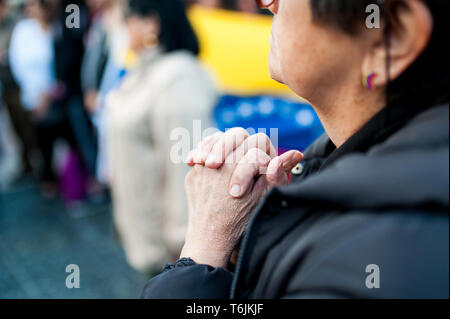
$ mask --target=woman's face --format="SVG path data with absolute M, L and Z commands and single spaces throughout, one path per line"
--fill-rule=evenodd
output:
M 43 23 L 48 24 L 58 17 L 59 8 L 59 4 L 58 0 L 47 0 L 44 7 L 39 0 L 29 0 L 26 4 L 25 10 L 28 17 L 39 21 Z
M 38 0 L 31 0 L 26 3 L 25 11 L 26 9 L 26 14 L 29 18 L 39 20 L 39 21 L 44 20 L 45 17 L 43 9 L 40 4 Z
M 158 42 L 158 38 L 160 31 L 160 25 L 158 17 L 140 17 L 135 15 L 128 18 L 127 23 L 130 44 L 130 48 L 136 52 L 138 52 L 148 47 L 155 46 Z
M 116 0 L 87 0 L 86 3 L 90 10 L 95 10 L 93 11 L 99 10 L 103 10 L 112 6 L 115 4 Z
M 274 13 L 274 17 L 270 42 L 271 46 L 269 61 L 270 71 L 272 78 L 287 85 L 297 94 L 314 104 L 319 102 L 324 93 L 335 90 L 339 87 L 343 89 L 349 83 L 355 81 L 358 85 L 361 78 L 361 66 L 363 55 L 363 49 L 358 43 L 358 38 L 349 36 L 335 26 L 319 24 L 313 21 L 310 4 L 310 0 L 276 0 L 269 9 Z
M 196 0 L 195 3 L 201 5 L 211 7 L 220 7 L 221 3 L 221 1 L 219 0 Z
M 0 1 L 0 21 L 1 23 L 6 16 L 7 16 L 8 12 L 8 4 L 4 1 Z

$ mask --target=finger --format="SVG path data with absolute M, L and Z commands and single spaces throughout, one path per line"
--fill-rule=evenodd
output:
M 223 133 L 224 132 L 218 132 L 201 141 L 197 146 L 197 147 L 189 152 L 185 162 L 186 162 L 186 164 L 190 166 L 194 166 L 195 164 L 199 164 L 203 165 L 205 157 L 206 159 L 207 154 L 204 154 L 210 151 L 212 147 L 217 141 Z
M 189 152 L 187 157 L 185 161 L 188 166 L 193 166 L 195 165 L 194 160 L 194 156 L 196 155 L 194 155 L 196 151 L 196 149 L 194 149 Z
M 302 153 L 296 150 L 292 150 L 272 159 L 268 166 L 266 174 L 266 179 L 269 185 L 274 186 L 280 186 L 288 184 L 288 175 L 293 168 L 301 161 L 303 157 Z
M 265 152 L 258 148 L 254 148 L 249 150 L 245 156 L 241 160 L 234 170 L 230 183 L 230 195 L 236 198 L 239 198 L 246 194 L 253 184 L 255 177 L 265 172 L 266 168 L 269 164 L 271 159 L 269 155 Z
M 224 134 L 223 132 L 218 132 L 208 137 L 201 142 L 196 149 L 197 150 L 195 154 L 194 155 L 194 163 L 197 164 L 203 165 L 205 162 L 213 147 Z
M 278 186 L 287 185 L 289 182 L 289 175 L 292 169 L 300 162 L 303 157 L 302 153 L 296 150 L 292 150 L 281 155 L 273 159 L 269 164 L 267 170 L 266 179 L 269 185 L 274 186 Z
M 248 133 L 245 129 L 241 128 L 232 128 L 223 134 L 213 147 L 205 162 L 205 166 L 209 168 L 216 169 L 222 166 L 227 156 L 231 153 L 249 137 Z
M 245 156 L 250 149 L 256 148 L 261 150 L 272 158 L 277 157 L 277 152 L 270 139 L 267 135 L 262 133 L 258 133 L 251 136 L 246 139 L 240 146 L 236 148 L 237 149 L 226 157 L 225 163 L 230 164 L 239 163 L 241 159 Z

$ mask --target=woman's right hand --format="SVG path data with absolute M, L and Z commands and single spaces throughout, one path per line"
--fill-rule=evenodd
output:
M 235 169 L 229 187 L 230 195 L 236 198 L 239 198 L 246 194 L 253 184 L 255 176 L 255 170 L 258 170 L 260 174 L 264 175 L 268 186 L 272 187 L 286 185 L 289 183 L 289 172 L 303 159 L 303 154 L 296 150 L 292 150 L 278 156 L 276 151 L 269 137 L 265 134 L 260 133 L 250 136 L 246 130 L 242 128 L 233 128 L 224 133 L 220 132 L 207 138 L 199 144 L 197 148 L 190 153 L 186 161 L 189 166 L 199 165 L 203 165 L 211 169 L 216 169 L 228 164 L 233 164 L 251 149 L 256 148 L 261 150 L 271 157 L 271 161 L 264 167 L 256 167 L 259 165 L 249 165 L 246 163 L 238 164 Z M 240 191 L 235 193 L 236 185 L 240 185 Z

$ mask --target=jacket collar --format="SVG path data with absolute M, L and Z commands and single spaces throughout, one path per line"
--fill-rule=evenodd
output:
M 343 152 L 333 161 L 326 160 L 319 172 L 301 181 L 280 189 L 281 194 L 295 200 L 319 202 L 323 205 L 341 206 L 346 208 L 369 209 L 384 207 L 419 207 L 427 205 L 449 208 L 449 169 L 448 165 L 449 157 L 449 108 L 447 104 L 426 110 L 415 117 L 395 133 L 387 137 L 382 134 L 374 138 L 385 141 L 374 145 L 364 153 L 360 152 Z M 322 146 L 318 148 L 319 156 L 324 156 L 326 140 L 321 140 Z M 359 149 L 361 144 L 356 144 L 353 148 Z M 315 154 L 309 153 L 308 157 L 313 158 Z M 398 121 L 393 125 L 399 125 L 402 121 Z M 385 130 L 389 132 L 389 126 Z
M 410 120 L 424 110 L 421 108 L 407 105 L 397 102 L 391 102 L 374 116 L 356 133 L 352 136 L 340 147 L 337 149 L 329 139 L 326 151 L 324 163 L 322 164 L 321 168 L 327 167 L 341 157 L 347 154 L 356 152 L 361 153 L 365 152 L 375 145 L 383 142 L 390 136 L 407 124 Z

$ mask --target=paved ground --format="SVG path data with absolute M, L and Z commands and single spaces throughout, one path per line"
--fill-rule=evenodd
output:
M 40 197 L 35 183 L 30 180 L 19 184 L 9 191 L 0 194 L 0 298 L 138 298 L 146 281 L 145 277 L 131 269 L 126 262 L 124 254 L 114 235 L 109 204 L 91 205 L 68 209 L 59 201 L 45 201 Z M 65 282 L 68 275 L 65 271 L 68 264 L 77 264 L 80 269 L 80 289 L 67 289 Z

